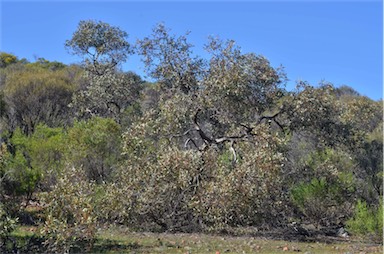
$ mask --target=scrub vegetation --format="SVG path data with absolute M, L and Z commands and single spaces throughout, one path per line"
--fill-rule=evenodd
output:
M 346 85 L 338 87 L 329 82 L 312 85 L 305 81 L 297 81 L 296 89 L 289 91 L 284 87 L 287 81 L 283 66 L 275 67 L 263 56 L 252 52 L 244 53 L 234 41 L 209 37 L 205 46 L 208 58 L 195 55 L 187 34 L 178 37 L 162 24 L 155 26 L 152 34 L 135 42 L 129 42 L 127 33 L 119 28 L 100 21 L 80 21 L 76 32 L 64 43 L 69 52 L 83 58 L 82 64 L 65 64 L 40 58 L 33 63 L 3 51 L 0 55 L 0 253 L 74 253 L 78 252 L 105 253 L 273 253 L 302 251 L 308 253 L 379 253 L 383 237 L 383 102 L 371 100 Z M 133 53 L 141 56 L 149 80 L 129 71 L 122 71 L 121 66 Z

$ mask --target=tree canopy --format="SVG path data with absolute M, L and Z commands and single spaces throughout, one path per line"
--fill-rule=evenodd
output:
M 85 21 L 80 21 L 77 29 L 70 40 L 67 40 L 65 44 L 66 48 L 73 54 L 81 56 L 87 66 L 91 66 L 93 71 L 98 74 L 102 74 L 105 69 L 112 68 L 125 61 L 131 52 L 130 45 L 127 40 L 127 33 L 123 31 L 119 28 L 100 21 L 87 20 Z

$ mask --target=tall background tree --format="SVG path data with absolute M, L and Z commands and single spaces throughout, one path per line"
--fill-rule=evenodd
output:
M 128 56 L 132 53 L 131 47 L 127 39 L 127 33 L 123 31 L 119 28 L 100 21 L 95 21 L 89 20 L 80 22 L 77 29 L 70 40 L 66 40 L 66 46 L 70 52 L 83 57 L 85 70 L 84 77 L 84 84 L 74 95 L 71 105 L 77 114 L 77 118 L 88 118 L 93 116 L 112 117 L 117 121 L 121 122 L 128 107 L 135 107 L 141 88 L 143 82 L 139 76 L 131 72 L 124 73 L 118 69 L 119 64 L 127 60 Z
M 108 69 L 114 68 L 117 65 L 125 61 L 131 52 L 130 45 L 127 40 L 127 33 L 119 28 L 100 21 L 84 20 L 85 21 L 80 21 L 77 29 L 74 33 L 71 39 L 66 41 L 65 46 L 72 53 L 82 57 L 88 69 L 96 74 L 101 75 Z

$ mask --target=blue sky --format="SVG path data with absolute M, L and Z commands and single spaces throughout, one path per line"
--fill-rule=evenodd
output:
M 33 62 L 36 56 L 68 63 L 80 62 L 79 58 L 70 55 L 64 48 L 65 40 L 70 39 L 80 20 L 94 19 L 103 21 L 118 27 L 127 32 L 131 43 L 150 34 L 152 29 L 157 23 L 162 22 L 176 34 L 180 35 L 191 30 L 189 41 L 195 45 L 194 52 L 199 55 L 206 56 L 202 48 L 210 35 L 218 36 L 223 39 L 234 39 L 244 52 L 253 52 L 265 56 L 274 67 L 284 66 L 289 80 L 287 88 L 292 90 L 296 80 L 306 80 L 315 86 L 322 80 L 328 81 L 338 86 L 345 84 L 354 88 L 362 94 L 376 100 L 383 97 L 383 8 L 382 1 L 287 1 L 169 1 L 33 1 L 1 0 L 1 37 L 0 51 L 9 52 Z M 132 70 L 143 76 L 143 68 L 138 56 L 133 56 L 123 66 L 123 70 Z

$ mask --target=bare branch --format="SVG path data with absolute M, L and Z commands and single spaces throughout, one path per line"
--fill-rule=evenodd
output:
M 202 109 L 198 109 L 194 116 L 193 120 L 195 125 L 195 129 L 199 134 L 200 136 L 206 144 L 211 144 L 215 141 L 213 139 L 208 137 L 201 129 L 197 121 L 198 114 L 201 110 Z
M 246 129 L 246 133 L 249 134 L 251 134 L 254 128 L 249 127 L 242 123 L 240 123 L 240 126 L 244 127 Z
M 246 133 L 240 135 L 230 136 L 226 136 L 217 138 L 209 137 L 201 128 L 198 122 L 198 115 L 202 109 L 198 109 L 193 117 L 194 126 L 194 130 L 198 132 L 200 137 L 204 142 L 204 147 L 199 148 L 194 140 L 190 138 L 187 139 L 184 146 L 187 147 L 188 143 L 192 142 L 199 151 L 203 151 L 211 145 L 216 144 L 222 144 L 226 142 L 230 142 L 230 147 L 229 149 L 233 155 L 233 162 L 236 163 L 237 161 L 237 156 L 236 152 L 234 148 L 234 143 L 239 140 L 246 138 L 250 136 L 255 136 L 252 132 L 254 129 L 254 127 L 250 127 L 242 123 L 239 124 L 246 129 Z M 257 122 L 257 125 L 261 124 L 263 120 L 273 121 L 276 124 L 284 131 L 284 126 L 278 122 L 276 118 L 282 112 L 278 112 L 271 116 L 261 116 Z M 189 133 L 189 129 L 185 134 Z
M 273 120 L 281 113 L 279 112 L 278 112 L 272 116 L 263 116 L 259 119 L 258 124 L 259 124 L 265 119 L 269 120 Z
M 236 152 L 233 146 L 234 145 L 234 141 L 233 140 L 230 144 L 230 146 L 229 150 L 232 152 L 233 156 L 233 162 L 236 163 L 237 163 L 237 157 Z
M 260 124 L 263 120 L 267 119 L 266 120 L 272 121 L 277 125 L 278 125 L 281 130 L 284 131 L 284 126 L 278 122 L 276 118 L 277 118 L 277 116 L 282 112 L 280 111 L 271 116 L 263 116 L 258 120 L 258 124 Z
M 189 142 L 192 142 L 194 146 L 198 149 L 199 149 L 199 148 L 194 140 L 190 138 L 188 138 L 185 143 L 184 146 L 186 149 Z

